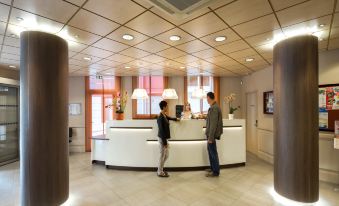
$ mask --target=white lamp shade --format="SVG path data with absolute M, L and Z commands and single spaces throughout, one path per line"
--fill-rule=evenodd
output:
M 133 99 L 139 99 L 143 100 L 144 99 L 148 99 L 148 95 L 146 90 L 144 89 L 137 88 L 136 90 L 135 88 L 131 97 Z
M 192 93 L 192 98 L 197 99 L 202 99 L 207 98 L 207 93 L 202 89 L 201 88 L 194 90 Z
M 178 96 L 175 90 L 176 89 L 172 89 L 170 88 L 168 89 L 164 89 L 163 93 L 162 94 L 162 98 L 165 99 L 178 99 Z

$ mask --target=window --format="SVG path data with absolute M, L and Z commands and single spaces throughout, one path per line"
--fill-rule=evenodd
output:
M 185 78 L 186 91 L 185 92 L 185 100 L 190 103 L 192 112 L 195 113 L 207 113 L 209 106 L 206 100 L 207 99 L 196 99 L 192 98 L 192 93 L 197 89 L 201 88 L 205 92 L 211 92 L 209 91 L 215 92 L 216 98 L 217 100 L 218 98 L 218 91 L 214 91 L 220 88 L 215 84 L 219 82 L 220 81 L 215 81 L 215 78 L 208 76 L 189 76 Z
M 104 135 L 106 131 L 105 132 L 106 121 L 113 120 L 114 112 L 110 109 L 104 106 L 112 103 L 113 96 L 117 94 L 120 90 L 120 77 L 105 76 L 99 78 L 95 76 L 91 76 L 86 78 L 86 151 L 90 151 L 91 145 L 90 147 L 91 138 L 94 136 Z
M 139 77 L 133 77 L 133 90 L 136 88 L 142 88 L 146 90 L 149 97 L 148 99 L 144 100 L 133 100 L 133 118 L 137 119 L 140 118 L 154 118 L 157 114 L 161 113 L 160 112 L 159 104 L 162 99 L 162 93 L 164 89 L 166 86 L 167 79 L 165 77 L 159 76 L 141 76 Z

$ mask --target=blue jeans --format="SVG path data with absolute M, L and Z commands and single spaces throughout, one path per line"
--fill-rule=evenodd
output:
M 207 143 L 207 147 L 209 156 L 210 166 L 212 171 L 214 175 L 218 175 L 220 174 L 220 170 L 218 154 L 217 150 L 216 141 L 212 142 L 214 143 Z

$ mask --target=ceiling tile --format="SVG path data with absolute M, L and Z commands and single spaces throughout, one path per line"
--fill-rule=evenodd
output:
M 210 47 L 204 43 L 199 40 L 193 40 L 193 41 L 183 44 L 176 46 L 177 48 L 182 50 L 188 53 L 190 53 L 197 52 L 202 50 L 209 49 Z
M 96 57 L 85 54 L 80 53 L 74 56 L 69 60 L 70 64 L 72 64 L 82 66 L 86 66 L 98 61 L 102 59 L 97 57 Z M 90 60 L 86 60 L 83 58 L 88 58 L 88 57 L 92 59 Z
M 179 57 L 175 59 L 174 60 L 179 62 L 185 64 L 192 62 L 197 61 L 200 59 L 191 55 L 185 55 L 181 57 Z
M 339 38 L 339 27 L 335 28 L 332 28 L 331 33 L 330 39 L 331 38 L 332 39 Z
M 3 43 L 4 35 L 0 35 L 0 45 Z
M 0 34 L 4 34 L 5 33 L 6 23 L 2 22 L 0 22 Z
M 80 53 L 82 53 L 87 54 L 93 56 L 99 57 L 101 58 L 105 58 L 113 54 L 112 52 L 105 50 L 100 49 L 95 47 L 89 47 L 87 48 Z
M 290 7 L 294 5 L 305 1 L 306 0 L 282 0 L 284 1 L 280 0 L 271 0 L 271 2 L 275 11 L 277 11 L 283 9 L 287 7 Z
M 133 61 L 135 59 L 124 55 L 119 54 L 115 54 L 111 56 L 106 59 L 112 60 L 118 62 L 124 63 Z
M 228 57 L 228 58 L 223 61 L 221 61 L 214 64 L 223 68 L 228 68 L 226 67 L 234 65 L 238 65 L 240 64 L 236 61 Z
M 72 3 L 78 6 L 80 6 L 87 0 L 67 0 L 67 1 Z
M 157 54 L 164 57 L 171 59 L 179 57 L 185 55 L 186 53 L 179 50 L 175 48 L 171 47 L 171 48 L 158 52 Z
M 0 0 L 0 2 L 5 4 L 10 5 L 12 1 L 13 0 Z
M 64 1 L 57 0 L 15 0 L 14 2 L 14 6 L 21 9 L 52 19 L 58 21 L 65 23 L 71 18 L 73 14 L 77 11 L 78 7 Z
M 21 39 L 17 38 L 6 36 L 4 41 L 4 45 L 8 45 L 11 46 L 20 47 L 20 40 Z
M 271 31 L 261 34 L 249 37 L 245 39 L 248 43 L 255 47 L 256 46 L 267 44 L 274 40 L 274 37 L 283 36 L 282 30 L 278 29 L 277 30 Z
M 218 56 L 207 58 L 205 60 L 211 63 L 216 64 L 221 62 L 230 61 L 235 61 L 225 55 L 221 55 L 219 56 Z
M 99 35 L 104 36 L 109 33 L 113 31 L 114 29 L 118 28 L 119 24 L 117 24 L 111 21 L 106 19 L 87 11 L 82 9 L 75 15 L 69 23 L 69 25 L 82 29 L 86 30 Z
M 327 50 L 327 45 L 328 41 L 326 40 L 322 40 L 324 41 L 319 41 L 318 48 L 320 53 L 322 50 L 328 51 Z
M 63 24 L 55 21 L 32 14 L 31 13 L 20 10 L 13 8 L 11 14 L 10 21 L 9 21 L 11 24 L 19 26 L 27 29 L 28 30 L 38 30 L 47 32 L 52 33 L 56 33 L 60 31 L 63 26 Z M 15 18 L 19 17 L 23 19 L 22 21 L 19 21 Z
M 23 27 L 18 26 L 16 25 L 8 24 L 7 30 L 6 32 L 6 36 L 11 36 L 15 35 L 14 36 L 19 38 L 21 32 L 28 30 Z
M 335 13 L 334 15 L 333 22 L 332 26 L 335 27 L 339 27 L 339 13 Z
M 170 46 L 160 42 L 154 39 L 149 39 L 141 43 L 134 46 L 145 51 L 147 51 L 151 53 L 155 53 L 162 50 L 169 48 Z
M 129 22 L 126 26 L 142 33 L 150 36 L 154 36 L 158 34 L 166 31 L 169 30 L 174 27 L 174 26 L 166 21 L 155 15 L 150 12 L 146 12 Z
M 123 63 L 112 61 L 113 60 L 103 59 L 95 63 L 102 65 L 113 67 L 116 67 L 122 64 Z
M 150 54 L 150 53 L 144 51 L 136 48 L 129 48 L 121 52 L 120 53 L 127 56 L 135 58 L 141 58 L 146 56 Z
M 131 46 L 141 42 L 149 38 L 149 37 L 146 36 L 140 33 L 123 26 L 122 26 L 107 36 L 107 38 L 130 45 L 132 45 Z M 135 38 L 132 40 L 126 40 L 121 37 L 126 34 L 127 34 L 134 36 L 133 37 Z
M 66 26 L 62 31 L 57 34 L 65 39 L 78 42 L 80 43 L 89 45 L 99 40 L 101 37 L 97 35 L 81 30 L 70 26 Z
M 69 40 L 67 41 L 68 43 L 68 48 L 70 51 L 79 52 L 83 50 L 87 47 L 88 47 L 87 45 L 76 42 L 74 42 Z
M 70 58 L 76 55 L 78 53 L 76 52 L 75 52 L 68 50 L 68 57 Z
M 2 4 L 0 4 L 0 21 L 7 22 L 8 18 L 8 16 L 10 8 L 9 6 Z
M 2 52 L 1 54 L 1 58 L 7 59 L 10 60 L 20 61 L 20 56 L 18 55 L 6 53 Z
M 123 50 L 129 47 L 129 46 L 112 40 L 105 38 L 104 38 L 92 45 L 98 48 L 101 48 L 110 51 L 114 52 L 118 52 Z
M 279 24 L 274 15 L 272 14 L 265 16 L 236 26 L 234 27 L 233 28 L 244 38 L 255 35 L 270 31 L 280 28 Z
M 335 0 L 329 0 L 325 1 L 321 0 L 311 0 L 306 2 L 287 9 L 277 12 L 277 15 L 280 22 L 283 27 L 298 23 L 309 20 L 332 13 L 333 9 L 333 1 Z
M 232 29 L 228 28 L 229 29 L 222 30 L 204 37 L 200 38 L 201 40 L 212 46 L 216 46 L 224 44 L 228 42 L 233 42 L 231 41 L 239 40 L 240 38 Z M 226 40 L 221 42 L 215 41 L 215 37 L 225 36 L 226 38 Z
M 182 30 L 178 28 L 174 28 L 166 32 L 154 37 L 156 39 L 165 43 L 169 44 L 173 46 L 185 43 L 194 39 L 195 39 L 194 37 Z M 180 37 L 182 38 L 178 41 L 172 41 L 169 39 L 171 35 L 172 36 L 175 35 Z
M 267 0 L 250 0 L 252 1 L 244 0 L 238 0 L 226 6 L 216 10 L 216 13 L 220 16 L 231 26 L 244 22 L 248 21 L 261 16 L 272 13 L 272 10 Z
M 20 48 L 16 47 L 3 45 L 2 52 L 12 54 L 18 55 L 19 57 L 20 53 Z
M 99 4 L 97 0 L 89 0 L 84 7 L 84 8 L 94 12 L 121 24 L 123 24 L 141 13 L 145 10 L 142 7 L 135 3 L 131 1 L 113 0 L 100 0 Z
M 163 61 L 166 60 L 166 59 L 160 56 L 152 54 L 152 55 L 147 56 L 142 58 L 142 60 L 153 63 L 158 63 Z
M 143 0 L 134 0 L 135 3 L 136 1 L 136 3 L 141 5 L 143 7 L 148 9 L 153 6 L 150 2 Z
M 234 0 L 218 0 L 213 2 L 208 6 L 214 10 L 218 8 L 220 8 L 224 6 L 225 6 L 233 1 Z
M 262 54 L 270 53 L 271 55 L 269 56 L 273 56 L 273 48 L 274 44 L 270 43 L 268 44 L 266 44 L 255 47 L 256 51 L 257 51 Z
M 192 53 L 193 56 L 196 56 L 204 59 L 218 56 L 222 55 L 222 53 L 212 48 L 210 49 L 209 49 L 197 52 L 196 53 Z
M 69 65 L 69 71 L 75 72 L 74 71 L 84 68 L 83 67 L 76 65 Z
M 339 38 L 335 39 L 330 39 L 330 43 L 328 49 L 338 49 L 339 47 Z
M 96 73 L 97 72 L 98 72 L 109 69 L 110 68 L 112 67 L 108 66 L 107 66 L 99 64 L 92 64 L 87 67 L 88 69 L 89 70 Z
M 212 33 L 225 29 L 227 27 L 224 22 L 217 17 L 214 13 L 209 13 L 207 14 L 202 16 L 187 23 L 180 26 L 183 29 L 194 36 L 199 37 L 205 36 Z
M 141 68 L 147 68 L 151 65 L 153 64 L 145 61 L 139 60 L 134 60 L 134 61 L 127 63 L 133 67 L 139 68 L 143 67 Z
M 229 53 L 245 49 L 248 49 L 249 47 L 247 43 L 242 40 L 237 40 L 239 41 L 236 41 L 219 46 L 218 46 L 215 48 L 226 54 Z

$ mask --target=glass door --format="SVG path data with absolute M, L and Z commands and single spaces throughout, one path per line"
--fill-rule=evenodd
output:
M 0 85 L 0 165 L 2 165 L 10 162 L 15 161 L 19 158 L 19 141 L 18 120 L 18 88 L 14 87 L 4 86 L 6 85 Z

